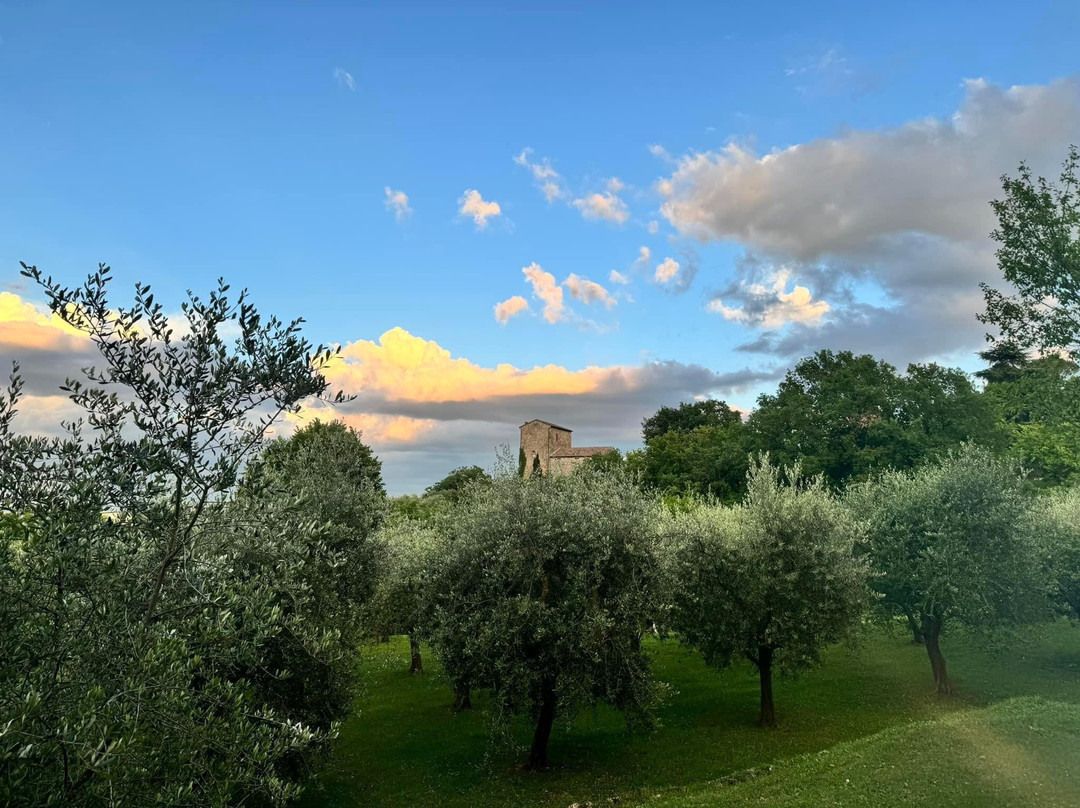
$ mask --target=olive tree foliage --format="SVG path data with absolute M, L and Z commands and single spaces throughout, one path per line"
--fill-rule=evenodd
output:
M 1025 527 L 1029 502 L 1023 490 L 1023 482 L 1009 464 L 980 449 L 967 446 L 937 464 L 924 466 L 912 472 L 890 472 L 849 492 L 850 507 L 867 523 L 869 553 L 880 576 L 877 584 L 884 597 L 883 605 L 895 615 L 907 616 L 919 623 L 938 693 L 953 693 L 939 639 L 948 626 L 962 625 L 981 630 L 1038 619 L 1046 614 L 1049 579 L 1037 543 Z
M 1041 496 L 1029 513 L 1029 529 L 1048 561 L 1056 596 L 1060 604 L 1075 618 L 1080 618 L 1080 489 L 1074 487 Z
M 750 464 L 745 501 L 732 507 L 706 505 L 671 515 L 663 526 L 667 591 L 671 593 L 669 625 L 713 667 L 724 668 L 740 657 L 749 660 L 758 670 L 760 685 L 760 724 L 769 728 L 777 725 L 772 686 L 774 669 L 793 674 L 817 664 L 823 647 L 853 637 L 871 600 L 868 563 L 856 550 L 864 535 L 859 523 L 828 489 L 822 477 L 802 479 L 797 468 L 781 470 L 760 456 Z
M 299 789 L 280 764 L 297 760 L 329 736 L 271 705 L 243 673 L 267 664 L 266 647 L 282 633 L 290 633 L 314 656 L 331 661 L 341 655 L 333 626 L 304 617 L 313 598 L 312 549 L 325 539 L 322 529 L 284 499 L 242 513 L 232 509 L 229 494 L 274 417 L 327 390 L 320 370 L 332 353 L 301 338 L 300 323 L 263 319 L 242 293 L 231 299 L 223 282 L 205 299 L 191 295 L 181 308 L 186 327 L 179 336 L 148 287 L 137 285 L 134 306 L 115 309 L 107 300 L 109 269 L 103 265 L 79 288 L 67 289 L 30 266 L 23 273 L 39 284 L 55 314 L 89 336 L 100 352 L 101 364 L 63 387 L 86 416 L 53 440 L 18 435 L 13 430 L 21 384 L 16 373 L 0 408 L 0 750 L 0 804 L 87 806 L 222 806 L 237 800 L 285 802 Z M 230 328 L 239 334 L 231 344 L 222 335 Z
M 451 675 L 492 692 L 492 719 L 496 736 L 508 730 L 514 714 L 528 714 L 536 723 L 527 763 L 530 768 L 546 766 L 548 741 L 556 718 L 570 719 L 581 707 L 601 700 L 624 712 L 631 722 L 648 722 L 656 693 L 646 656 L 641 647 L 641 636 L 652 613 L 657 574 L 653 545 L 653 505 L 622 475 L 584 470 L 574 475 L 520 478 L 510 473 L 497 476 L 489 486 L 474 486 L 442 525 L 445 544 L 434 563 L 431 640 Z
M 419 648 L 419 634 L 426 621 L 431 599 L 430 579 L 434 572 L 433 564 L 441 545 L 441 533 L 431 524 L 411 518 L 396 518 L 387 523 L 374 537 L 379 573 L 373 596 L 368 606 L 366 622 L 370 633 L 378 639 L 400 634 L 409 636 L 411 654 L 410 673 L 422 673 L 423 663 Z
M 377 572 L 373 535 L 386 516 L 387 506 L 380 461 L 363 442 L 361 434 L 340 421 L 326 422 L 315 420 L 288 437 L 269 441 L 259 456 L 248 464 L 230 513 L 235 519 L 256 520 L 261 509 L 274 502 L 294 502 L 297 515 L 320 526 L 321 542 L 311 544 L 307 584 L 310 597 L 299 603 L 284 601 L 282 609 L 299 608 L 304 619 L 320 626 L 334 626 L 337 651 L 330 660 L 309 653 L 302 638 L 283 631 L 266 647 L 264 664 L 246 673 L 270 704 L 315 727 L 326 729 L 345 715 L 356 690 L 355 662 L 363 632 L 362 610 L 374 590 Z M 264 552 L 257 551 L 248 561 L 256 568 L 266 560 Z
M 1068 151 L 1057 185 L 1042 177 L 1034 178 L 1029 167 L 1021 163 L 1016 177 L 1002 176 L 1003 198 L 990 202 L 999 224 L 990 236 L 1000 245 L 997 251 L 998 266 L 1011 289 L 1004 292 L 981 283 L 987 309 L 979 317 L 980 321 L 996 327 L 1003 339 L 1024 349 L 1067 350 L 1077 359 L 1080 348 L 1080 178 L 1076 175 L 1080 164 L 1080 151 L 1073 145 Z

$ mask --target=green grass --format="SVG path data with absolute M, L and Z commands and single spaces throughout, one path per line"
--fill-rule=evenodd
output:
M 1030 807 L 1073 808 L 1080 804 L 1080 705 L 1026 696 L 933 719 L 889 728 L 868 737 L 841 744 L 733 778 L 667 794 L 646 803 L 651 808 L 732 808 L 767 805 L 777 808 L 801 806 L 873 806 L 892 805 L 961 806 L 968 808 Z
M 363 674 L 367 692 L 342 730 L 328 767 L 310 787 L 303 806 L 351 806 L 484 806 L 567 806 L 573 803 L 682 806 L 737 805 L 902 804 L 910 787 L 947 795 L 935 805 L 1080 805 L 1080 766 L 1076 765 L 1080 736 L 1080 631 L 1065 622 L 1042 628 L 1019 650 L 991 653 L 958 636 L 948 637 L 945 652 L 962 697 L 942 700 L 931 692 L 930 671 L 924 650 L 907 644 L 900 634 L 873 633 L 859 650 L 830 649 L 821 668 L 794 680 L 779 680 L 776 693 L 781 729 L 770 731 L 757 728 L 757 681 L 744 666 L 717 674 L 673 640 L 649 644 L 657 677 L 672 687 L 659 713 L 660 727 L 649 735 L 626 733 L 621 717 L 602 707 L 556 727 L 549 753 L 554 769 L 543 774 L 520 771 L 521 750 L 489 750 L 483 695 L 474 696 L 475 711 L 454 716 L 449 688 L 429 654 L 424 676 L 409 677 L 407 643 L 402 639 L 366 650 Z M 1006 797 L 1026 777 L 1045 784 L 1037 801 Z M 516 736 L 525 745 L 531 729 L 522 721 Z M 1005 754 L 1017 777 L 1003 775 Z

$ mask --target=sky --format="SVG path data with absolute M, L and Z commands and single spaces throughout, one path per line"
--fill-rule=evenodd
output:
M 28 384 L 17 427 L 46 434 L 74 412 L 56 386 L 88 361 L 87 344 L 48 315 L 41 292 L 18 273 L 21 260 L 73 285 L 103 261 L 113 266 L 116 302 L 130 302 L 134 282 L 144 281 L 176 312 L 187 291 L 207 292 L 222 275 L 266 313 L 304 318 L 309 339 L 343 347 L 327 378 L 356 398 L 332 410 L 311 403 L 278 434 L 316 417 L 339 417 L 361 430 L 381 458 L 391 493 L 419 492 L 458 465 L 491 465 L 497 445 L 517 446 L 519 424 L 536 417 L 574 428 L 574 445 L 638 446 L 641 420 L 661 406 L 713 396 L 749 411 L 798 359 L 824 347 L 869 353 L 897 365 L 933 361 L 975 370 L 984 340 L 979 282 L 998 283 L 989 202 L 1021 160 L 1054 177 L 1070 143 L 1080 143 L 1080 4 L 1073 2 L 992 3 L 274 3 L 5 2 L 0 12 L 0 361 L 20 359 Z

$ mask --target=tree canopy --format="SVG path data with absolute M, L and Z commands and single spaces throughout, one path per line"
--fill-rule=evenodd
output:
M 793 673 L 817 663 L 823 647 L 853 635 L 869 603 L 868 563 L 854 552 L 863 535 L 859 522 L 838 503 L 821 478 L 802 480 L 796 470 L 783 471 L 760 459 L 750 467 L 745 502 L 731 508 L 704 506 L 673 516 L 667 524 L 668 591 L 672 593 L 671 626 L 713 666 L 724 667 L 740 656 L 752 662 L 759 671 L 761 698 L 760 724 L 770 727 L 777 725 L 772 686 L 773 667 Z
M 288 633 L 325 667 L 349 662 L 334 624 L 320 620 L 318 583 L 340 558 L 326 545 L 323 527 L 300 513 L 291 500 L 271 500 L 251 510 L 235 510 L 231 499 L 242 467 L 255 454 L 276 414 L 297 411 L 302 401 L 327 389 L 321 370 L 333 352 L 311 346 L 300 334 L 300 323 L 262 318 L 243 292 L 233 298 L 223 280 L 206 298 L 191 295 L 181 308 L 186 327 L 180 336 L 148 287 L 136 284 L 134 306 L 116 306 L 107 298 L 111 271 L 103 265 L 79 288 L 69 290 L 29 266 L 23 274 L 39 284 L 55 315 L 91 338 L 102 361 L 63 388 L 87 416 L 58 439 L 18 436 L 11 428 L 21 389 L 17 373 L 0 409 L 0 667 L 0 761 L 3 801 L 12 804 L 114 805 L 117 793 L 130 805 L 221 806 L 236 799 L 285 802 L 298 791 L 298 763 L 330 735 L 279 704 L 245 672 L 276 669 L 269 647 Z
M 984 283 L 980 285 L 984 294 L 986 309 L 979 317 L 981 321 L 998 329 L 1001 337 L 1025 349 L 1055 350 L 1062 349 L 1076 354 L 1080 337 L 1080 187 L 1077 175 L 1080 153 L 1073 145 L 1068 152 L 1057 184 L 1040 177 L 1034 178 L 1029 167 L 1021 162 L 1016 177 L 1002 176 L 1003 198 L 990 202 L 999 224 L 990 236 L 998 242 L 997 259 L 1004 279 L 1012 290 L 1003 292 Z
M 641 635 L 652 613 L 656 567 L 651 542 L 652 507 L 635 486 L 618 475 L 584 470 L 573 475 L 521 478 L 514 475 L 498 476 L 490 486 L 472 486 L 453 515 L 442 523 L 445 545 L 435 564 L 432 642 L 456 675 L 474 687 L 491 688 L 495 726 L 506 729 L 513 714 L 525 713 L 536 722 L 527 764 L 531 767 L 546 766 L 548 741 L 557 715 L 569 719 L 581 706 L 603 700 L 637 720 L 647 719 L 655 695 L 647 657 L 641 646 Z
M 995 435 L 993 413 L 961 371 L 933 365 L 911 365 L 903 377 L 889 364 L 866 355 L 823 350 L 801 361 L 788 373 L 775 394 L 762 394 L 746 425 L 748 448 L 768 452 L 781 464 L 800 463 L 806 475 L 824 474 L 831 486 L 865 478 L 878 469 L 910 469 L 929 459 L 939 457 L 964 441 L 991 442 Z
M 676 407 L 664 406 L 651 416 L 645 419 L 642 424 L 642 434 L 644 443 L 648 445 L 656 438 L 671 432 L 688 432 L 701 427 L 727 427 L 741 423 L 741 417 L 738 411 L 733 410 L 723 401 L 710 399 L 688 403 L 681 403 Z
M 892 471 L 851 491 L 849 500 L 856 513 L 867 522 L 870 555 L 878 573 L 885 606 L 897 614 L 915 617 L 920 623 L 938 692 L 946 693 L 953 691 L 938 640 L 948 624 L 961 624 L 981 630 L 1045 616 L 1049 575 L 1039 556 L 1038 547 L 1024 527 L 1028 503 L 1018 476 L 1009 464 L 978 448 L 968 447 L 934 464 L 909 472 Z

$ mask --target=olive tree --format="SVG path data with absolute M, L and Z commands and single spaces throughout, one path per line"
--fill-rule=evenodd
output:
M 918 619 L 938 692 L 945 695 L 954 692 L 939 641 L 946 628 L 954 624 L 985 630 L 1006 624 L 1037 619 L 1046 613 L 1049 578 L 1039 555 L 1038 546 L 1024 526 L 1028 504 L 1020 478 L 1008 464 L 981 450 L 969 446 L 938 463 L 909 473 L 890 472 L 851 491 L 850 506 L 867 523 L 869 555 L 880 574 L 879 584 L 885 607 L 899 615 L 913 615 Z
M 855 552 L 862 535 L 859 524 L 828 490 L 821 476 L 802 480 L 797 469 L 780 470 L 761 457 L 750 464 L 745 501 L 730 508 L 705 505 L 672 515 L 664 527 L 668 589 L 671 593 L 670 626 L 712 666 L 722 669 L 738 658 L 746 658 L 757 668 L 760 684 L 760 726 L 777 726 L 773 694 L 773 669 L 794 673 L 817 664 L 823 647 L 853 636 L 870 600 L 868 563 Z
M 640 639 L 650 617 L 656 577 L 651 525 L 652 505 L 621 475 L 583 472 L 574 475 L 520 478 L 512 474 L 499 475 L 490 486 L 473 486 L 442 526 L 445 544 L 434 563 L 434 602 L 431 636 L 438 654 L 474 687 L 487 687 L 492 692 L 494 729 L 507 730 L 512 715 L 524 713 L 534 718 L 535 728 L 526 765 L 530 768 L 546 767 L 549 740 L 556 717 L 570 718 L 581 706 L 600 700 L 625 712 L 630 720 L 648 720 L 654 699 L 654 687 Z
M 440 532 L 430 524 L 412 518 L 395 518 L 384 526 L 375 536 L 379 574 L 373 597 L 368 608 L 368 629 L 377 639 L 399 634 L 408 636 L 411 656 L 409 672 L 413 674 L 424 672 L 419 642 L 419 635 L 430 600 L 429 579 L 433 571 L 432 562 L 440 545 Z
M 1080 618 L 1080 489 L 1073 488 L 1042 496 L 1029 515 L 1029 528 L 1047 560 L 1058 600 L 1075 618 Z
M 303 606 L 303 617 L 316 625 L 335 626 L 338 655 L 331 661 L 310 654 L 299 636 L 283 631 L 270 642 L 264 652 L 264 663 L 246 673 L 270 703 L 323 730 L 345 715 L 356 691 L 355 666 L 363 630 L 362 609 L 371 597 L 377 574 L 372 536 L 383 520 L 387 509 L 380 462 L 362 440 L 361 434 L 340 421 L 326 422 L 315 420 L 288 437 L 269 441 L 258 457 L 248 464 L 230 515 L 237 520 L 249 521 L 272 502 L 289 503 L 297 519 L 312 521 L 320 526 L 321 542 L 311 545 L 306 584 L 310 596 Z M 248 560 L 253 565 L 262 564 L 266 555 L 258 549 Z M 290 611 L 296 604 L 286 600 L 281 607 Z
M 331 664 L 342 658 L 334 624 L 308 618 L 316 560 L 328 558 L 322 527 L 297 512 L 291 501 L 272 501 L 240 515 L 230 504 L 237 479 L 276 417 L 327 390 L 321 368 L 332 354 L 303 340 L 298 322 L 263 319 L 243 294 L 231 298 L 223 281 L 206 299 L 192 295 L 182 306 L 183 332 L 177 332 L 148 287 L 137 285 L 133 307 L 114 307 L 107 298 L 109 269 L 102 265 L 81 288 L 69 289 L 27 266 L 23 273 L 39 284 L 54 313 L 86 336 L 100 352 L 101 364 L 63 387 L 86 417 L 53 440 L 14 433 L 20 388 L 17 371 L 0 408 L 0 716 L 0 804 L 221 806 L 255 798 L 282 804 L 298 792 L 291 763 L 330 736 L 269 702 L 245 672 L 269 664 L 263 652 L 276 637 L 289 632 L 313 655 Z

